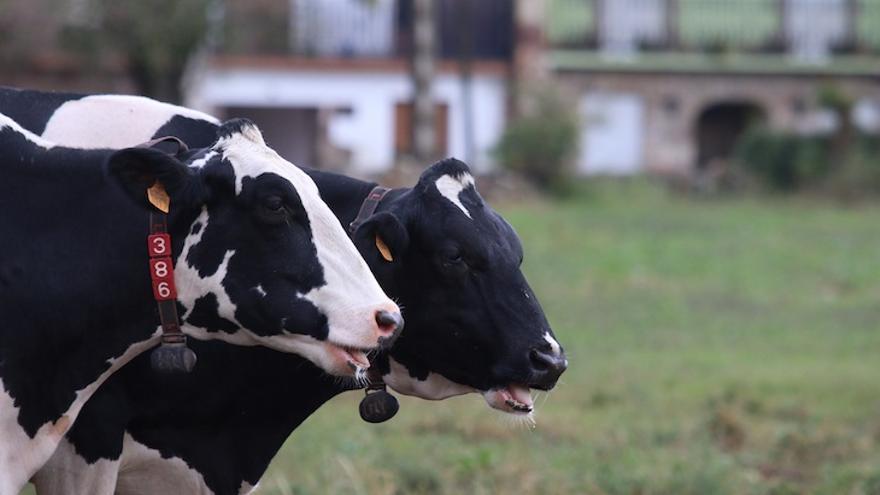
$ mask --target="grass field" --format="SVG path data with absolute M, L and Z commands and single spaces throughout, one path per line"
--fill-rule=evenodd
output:
M 327 404 L 292 436 L 262 484 L 261 494 L 517 493 L 521 494 L 880 494 L 880 207 L 843 208 L 797 199 L 690 200 L 670 198 L 661 190 L 639 182 L 593 187 L 587 197 L 558 204 L 521 204 L 499 208 L 517 228 L 526 246 L 526 271 L 570 357 L 571 366 L 559 387 L 539 402 L 536 429 L 530 430 L 488 409 L 481 398 L 472 395 L 436 403 L 402 398 L 402 410 L 389 424 L 370 426 L 357 417 L 358 392 L 342 396 Z

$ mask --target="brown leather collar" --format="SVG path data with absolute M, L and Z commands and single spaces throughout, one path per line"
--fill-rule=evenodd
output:
M 188 146 L 180 139 L 174 136 L 164 136 L 146 142 L 136 146 L 138 148 L 153 148 L 173 156 L 180 154 L 189 150 Z M 174 149 L 170 147 L 166 145 L 173 145 Z
M 379 370 L 372 366 L 368 371 L 369 384 L 365 388 L 365 394 L 359 406 L 359 411 L 363 420 L 372 423 L 380 423 L 391 419 L 399 409 L 399 404 L 396 398 L 387 392 L 387 387 Z M 357 216 L 349 225 L 349 235 L 353 238 L 357 230 L 368 218 L 374 214 L 378 205 L 391 189 L 380 186 L 375 186 L 364 200 Z
M 150 211 L 149 220 L 148 251 L 150 274 L 154 297 L 156 301 L 162 332 L 160 345 L 151 354 L 151 365 L 154 370 L 167 373 L 190 372 L 193 368 L 198 358 L 186 344 L 187 339 L 181 328 L 177 308 L 177 296 L 174 277 L 172 242 L 167 223 L 167 215 L 157 209 Z M 138 148 L 153 148 L 170 155 L 175 156 L 188 150 L 187 145 L 177 137 L 166 136 L 143 143 Z
M 380 186 L 375 186 L 364 200 L 357 216 L 349 225 L 349 234 L 352 238 L 359 227 L 374 213 L 381 201 L 391 189 Z

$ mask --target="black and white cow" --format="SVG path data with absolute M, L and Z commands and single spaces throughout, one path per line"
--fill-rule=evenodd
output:
M 386 291 L 406 309 L 407 329 L 389 351 L 372 360 L 390 386 L 402 393 L 434 400 L 476 391 L 483 394 L 490 406 L 512 414 L 529 414 L 533 406 L 529 388 L 550 389 L 568 364 L 535 297 L 519 270 L 523 252 L 514 230 L 479 197 L 468 167 L 452 158 L 428 168 L 415 187 L 390 191 L 354 236 L 356 244 Z M 148 364 L 138 359 L 107 383 L 87 408 L 67 442 L 35 480 L 41 494 L 65 493 L 65 487 L 77 486 L 90 493 L 120 493 L 246 493 L 260 478 L 273 456 L 293 429 L 329 399 L 351 387 L 318 378 L 318 371 L 293 357 L 273 355 L 260 349 L 227 348 L 201 341 L 195 344 L 203 371 L 207 360 L 218 363 L 222 387 L 196 373 L 170 386 L 159 377 L 146 373 Z M 99 96 L 44 99 L 59 108 L 55 113 L 44 107 L 41 119 L 32 123 L 34 130 L 67 128 L 69 133 L 78 134 L 75 127 L 64 122 L 82 113 L 99 120 L 104 102 L 126 107 L 128 118 L 119 119 L 119 109 L 111 111 L 113 126 L 122 127 L 140 114 L 177 109 L 154 122 L 155 129 L 129 139 L 136 143 L 174 129 L 173 133 L 197 147 L 212 139 L 208 127 L 218 124 L 215 118 L 137 97 Z M 322 195 L 345 226 L 351 222 L 376 184 L 318 171 L 309 171 Z M 0 111 L 16 107 L 28 112 L 17 93 L 0 94 Z M 392 261 L 387 261 L 376 247 L 377 235 L 390 249 Z M 107 411 L 126 411 L 111 423 L 106 422 Z M 120 450 L 116 439 L 124 436 L 124 448 Z M 249 386 L 257 377 L 265 386 Z M 93 138 L 88 146 L 100 145 L 103 141 Z M 82 145 L 83 135 L 69 137 Z M 29 93 L 29 98 L 39 100 L 40 93 Z
M 200 153 L 178 158 L 153 149 L 85 150 L 60 147 L 25 130 L 0 113 L 0 360 L 0 495 L 14 495 L 50 457 L 96 389 L 124 364 L 157 343 L 160 330 L 148 263 L 149 206 L 145 198 L 148 185 L 162 183 L 171 201 L 167 224 L 176 266 L 175 277 L 183 332 L 201 339 L 215 339 L 245 346 L 261 345 L 303 355 L 330 373 L 347 376 L 368 365 L 364 352 L 391 341 L 400 320 L 398 307 L 383 292 L 330 209 L 322 201 L 313 180 L 266 147 L 256 127 L 243 120 L 218 127 L 219 141 Z

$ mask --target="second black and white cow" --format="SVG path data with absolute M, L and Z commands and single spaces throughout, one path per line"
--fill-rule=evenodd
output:
M 153 286 L 148 255 L 149 211 L 147 188 L 161 183 L 171 200 L 166 229 L 171 238 L 160 236 L 163 251 L 172 259 L 183 332 L 202 339 L 215 339 L 246 346 L 262 345 L 305 356 L 327 371 L 346 376 L 365 361 L 365 352 L 394 337 L 398 307 L 385 295 L 326 204 L 320 198 L 314 182 L 265 146 L 257 128 L 243 120 L 220 126 L 216 144 L 199 154 L 178 158 L 153 149 L 83 150 L 60 147 L 34 135 L 0 114 L 0 336 L 0 495 L 15 495 L 51 455 L 96 389 L 123 365 L 156 343 L 160 332 Z
M 529 388 L 551 389 L 567 363 L 535 297 L 519 270 L 523 250 L 513 229 L 480 198 L 466 164 L 449 159 L 430 167 L 413 188 L 391 190 L 380 200 L 375 212 L 355 233 L 355 242 L 384 288 L 406 308 L 407 329 L 390 350 L 373 360 L 388 384 L 397 391 L 431 400 L 465 393 L 480 392 L 492 407 L 514 414 L 529 414 L 533 408 Z M 197 342 L 200 359 L 215 362 L 225 377 L 220 386 L 194 374 L 189 385 L 169 386 L 146 374 L 143 360 L 138 360 L 108 383 L 85 413 L 92 421 L 79 423 L 66 444 L 36 481 L 41 493 L 63 493 L 66 485 L 98 493 L 154 493 L 176 491 L 191 493 L 245 493 L 259 480 L 272 457 L 293 429 L 327 400 L 350 388 L 331 381 L 315 381 L 318 372 L 295 358 L 271 355 L 258 349 L 228 349 Z M 343 225 L 350 225 L 376 184 L 311 170 L 320 191 Z M 198 146 L 210 139 L 204 124 L 217 123 L 214 118 L 183 109 L 158 120 L 156 129 L 176 124 L 175 134 Z M 103 95 L 66 100 L 58 113 L 46 112 L 46 122 L 35 122 L 35 128 L 60 128 L 78 110 L 99 119 Z M 124 105 L 134 120 L 145 105 L 150 113 L 169 106 L 141 98 L 113 96 L 116 105 Z M 0 95 L 0 108 L 17 105 L 18 98 Z M 107 423 L 107 411 L 121 411 L 120 422 Z M 260 377 L 265 386 L 250 388 L 251 377 Z M 132 138 L 137 141 L 152 137 L 159 130 Z M 383 254 L 375 239 L 381 239 L 389 252 Z M 116 439 L 124 436 L 124 450 L 114 446 L 119 443 Z M 115 120 L 115 126 L 126 126 L 127 119 Z M 164 406 L 157 405 L 156 396 L 165 397 Z M 187 119 L 202 120 L 197 127 Z

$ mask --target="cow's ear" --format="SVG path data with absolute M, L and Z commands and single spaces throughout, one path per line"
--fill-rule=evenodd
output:
M 361 248 L 361 253 L 366 257 L 368 252 L 373 252 L 377 256 L 387 262 L 393 262 L 400 258 L 406 250 L 409 244 L 409 236 L 405 227 L 395 215 L 389 212 L 379 212 L 371 217 L 359 227 L 356 236 L 359 240 L 359 246 L 366 246 L 366 249 Z
M 197 196 L 197 177 L 186 164 L 175 157 L 152 148 L 127 148 L 114 153 L 109 159 L 107 165 L 108 175 L 118 181 L 132 199 L 145 207 L 150 207 L 151 202 L 155 205 L 155 192 L 159 189 L 153 186 L 159 185 L 167 195 L 171 205 L 191 205 Z M 149 199 L 147 190 L 153 188 Z

